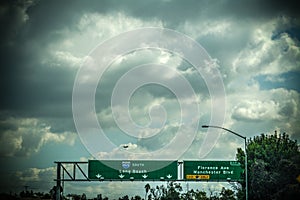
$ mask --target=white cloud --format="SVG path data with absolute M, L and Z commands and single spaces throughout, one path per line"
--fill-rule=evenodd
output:
M 162 27 L 162 23 L 157 20 L 144 21 L 127 15 L 123 13 L 119 13 L 108 15 L 101 14 L 97 13 L 84 13 L 75 26 L 76 31 L 72 31 L 69 29 L 65 28 L 61 30 L 56 30 L 55 33 L 66 37 L 64 37 L 56 42 L 49 43 L 47 47 L 48 53 L 42 60 L 42 64 L 49 64 L 50 66 L 63 67 L 73 67 L 78 68 L 85 60 L 92 49 L 99 45 L 106 40 L 124 32 L 143 27 Z
M 243 120 L 247 120 L 260 121 L 274 119 L 279 119 L 280 117 L 278 114 L 279 109 L 279 105 L 274 102 L 273 100 L 267 101 L 261 101 L 257 100 L 251 101 L 245 100 L 233 108 L 233 113 L 232 117 L 236 119 Z
M 265 80 L 273 83 L 284 83 L 284 82 L 286 79 L 279 76 L 272 76 L 268 75 L 268 77 L 267 75 Z
M 71 132 L 55 133 L 51 131 L 51 127 L 34 118 L 8 118 L 0 123 L 8 128 L 1 132 L 0 149 L 0 155 L 5 156 L 28 156 L 33 153 L 37 153 L 45 144 L 52 143 L 63 143 L 69 145 L 74 145 L 76 138 L 76 134 Z
M 300 52 L 299 41 L 292 36 L 294 35 L 284 32 L 295 25 L 291 18 L 280 17 L 255 23 L 250 21 L 247 26 L 238 27 L 240 22 L 234 21 L 229 23 L 237 29 L 237 33 L 231 32 L 231 38 L 238 38 L 238 41 L 231 40 L 233 46 L 237 43 L 247 44 L 238 48 L 231 49 L 224 46 L 227 52 L 223 51 L 224 57 L 220 58 L 221 73 L 228 75 L 224 79 L 227 94 L 226 99 L 227 120 L 224 125 L 228 128 L 239 129 L 246 133 L 258 134 L 265 131 L 272 132 L 276 129 L 286 132 L 299 140 L 299 131 L 300 127 L 297 121 L 300 114 L 299 109 L 300 101 L 298 92 L 293 90 L 284 89 L 285 82 L 289 77 L 282 78 L 281 74 L 299 71 L 300 61 Z M 256 77 L 264 75 L 269 84 L 280 82 L 283 88 L 273 89 L 266 89 Z M 239 32 L 244 32 L 241 30 L 246 30 L 250 37 L 239 37 Z M 231 44 L 229 41 L 227 45 Z
M 83 62 L 86 57 L 78 57 L 69 52 L 63 51 L 57 51 L 55 52 L 54 53 L 52 59 L 48 61 L 43 61 L 50 64 L 50 66 L 63 67 L 73 67 L 78 68 Z
M 137 181 L 131 182 L 126 181 L 122 182 L 116 182 L 112 181 L 114 182 L 107 182 L 103 183 L 95 182 L 91 182 L 87 185 L 86 183 L 76 183 L 68 182 L 70 183 L 65 182 L 65 194 L 73 193 L 80 194 L 84 193 L 86 194 L 88 198 L 95 198 L 98 194 L 102 194 L 102 198 L 107 197 L 110 199 L 117 199 L 126 195 L 130 197 L 135 197 L 133 196 L 139 195 L 143 198 L 145 194 L 145 191 L 144 186 L 145 186 L 147 182 L 135 182 Z M 154 183 L 150 185 L 156 185 L 156 184 L 160 185 L 163 183 L 155 182 Z
M 243 132 L 256 133 L 256 132 L 261 133 L 263 131 L 272 132 L 275 130 L 282 130 L 295 138 L 299 138 L 299 134 L 300 126 L 298 122 L 300 115 L 300 96 L 298 92 L 293 90 L 289 90 L 281 88 L 268 90 L 260 90 L 256 87 L 249 87 L 237 93 L 232 93 L 227 95 L 228 103 L 227 114 L 232 117 L 228 121 L 229 126 L 242 128 Z
M 297 41 L 292 39 L 287 33 L 278 34 L 278 38 L 273 38 L 273 35 L 276 30 L 276 25 L 280 19 L 277 18 L 267 23 L 256 26 L 252 32 L 252 37 L 247 46 L 241 51 L 239 53 L 232 63 L 232 72 L 243 76 L 249 77 L 259 75 L 278 74 L 287 72 L 293 70 L 297 70 L 300 63 L 300 50 L 299 45 Z
M 24 186 L 27 186 L 29 191 L 32 190 L 35 192 L 41 192 L 48 193 L 50 190 L 55 184 L 56 183 L 52 180 L 56 177 L 56 167 L 52 166 L 54 167 L 40 168 L 33 167 L 31 168 L 25 168 L 23 167 L 16 171 L 10 174 L 10 173 L 3 175 L 5 178 L 5 187 L 10 187 L 8 191 L 15 192 L 18 194 L 20 191 L 24 190 Z
M 128 31 L 136 28 L 154 26 L 162 27 L 162 23 L 158 20 L 151 20 L 147 21 L 132 17 L 120 12 L 108 15 L 104 15 L 97 13 L 87 13 L 82 16 L 78 24 L 79 31 L 83 32 L 90 33 L 91 38 L 97 38 L 103 40 L 121 33 L 125 31 Z
M 55 177 L 56 173 L 56 167 L 50 167 L 46 168 L 30 168 L 26 169 L 23 171 L 18 171 L 16 172 L 16 176 L 18 177 L 20 181 L 29 182 L 40 181 L 49 180 L 53 177 Z
M 61 41 L 59 43 L 51 44 L 50 48 L 52 52 L 61 51 L 65 51 L 70 52 L 73 54 L 77 54 L 82 56 L 87 54 L 98 45 L 106 40 L 124 32 L 143 27 L 162 27 L 162 22 L 158 20 L 152 19 L 148 21 L 141 20 L 127 15 L 123 13 L 116 13 L 107 15 L 103 14 L 95 13 L 85 13 L 79 20 L 75 27 L 77 31 L 72 32 L 68 30 L 63 30 L 63 34 L 67 36 Z
M 207 20 L 196 21 L 197 26 L 195 26 L 195 22 L 186 21 L 183 26 L 182 28 L 183 32 L 184 32 L 195 38 L 200 37 L 208 36 L 213 37 L 227 37 L 227 34 L 232 31 L 232 22 L 229 20 L 224 19 L 220 20 L 216 20 L 207 19 Z

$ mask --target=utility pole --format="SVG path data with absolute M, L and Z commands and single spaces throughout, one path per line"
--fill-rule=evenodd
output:
M 222 129 L 235 135 L 243 139 L 244 139 L 245 151 L 245 193 L 246 191 L 245 199 L 248 200 L 248 168 L 247 163 L 248 165 L 247 159 L 248 161 L 247 154 L 247 138 L 245 136 L 241 135 L 240 134 L 226 128 L 218 126 L 210 125 L 202 125 L 202 128 L 215 128 Z

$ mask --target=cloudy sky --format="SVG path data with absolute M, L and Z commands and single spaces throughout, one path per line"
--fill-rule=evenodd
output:
M 201 129 L 201 124 L 210 124 L 215 116 L 217 125 L 228 128 L 248 137 L 252 137 L 261 133 L 286 132 L 293 139 L 300 139 L 300 103 L 299 99 L 300 85 L 300 21 L 294 1 L 234 1 L 224 0 L 215 2 L 207 1 L 181 1 L 177 0 L 145 1 L 42 1 L 28 0 L 0 2 L 0 21 L 2 26 L 0 34 L 0 87 L 1 91 L 0 112 L 0 129 L 1 191 L 20 191 L 27 185 L 34 190 L 47 192 L 54 185 L 55 171 L 54 161 L 85 161 L 91 158 L 154 158 L 187 159 L 235 159 L 236 148 L 243 147 L 243 141 L 230 133 L 214 129 L 206 130 Z M 107 192 L 112 197 L 131 192 L 134 194 L 139 192 L 133 182 L 131 186 L 122 183 L 94 184 L 66 184 L 66 193 L 84 192 L 90 195 Z M 203 52 L 210 56 L 211 63 L 199 69 L 189 58 L 202 59 L 204 55 L 185 55 L 182 49 L 189 47 L 180 36 L 203 46 Z M 180 34 L 179 38 L 175 37 L 164 41 L 169 48 L 149 48 L 153 46 L 161 47 L 151 28 L 145 35 L 145 27 L 154 27 L 171 31 L 165 35 Z M 92 95 L 94 112 L 91 121 L 89 114 L 85 109 L 85 102 L 91 100 L 84 96 L 92 83 L 96 84 Z M 138 48 L 133 48 L 131 44 L 148 37 Z M 134 33 L 129 36 L 122 39 L 123 32 Z M 76 84 L 80 91 L 73 97 Z M 125 143 L 130 147 L 125 151 L 121 148 Z M 98 127 L 89 126 L 96 119 Z M 115 53 L 125 47 L 126 53 Z M 104 65 L 98 63 L 104 60 L 110 64 Z M 206 183 L 205 187 L 216 187 Z M 108 52 L 115 57 L 106 56 Z M 216 94 L 211 90 L 219 90 Z M 142 32 L 133 32 L 138 29 Z

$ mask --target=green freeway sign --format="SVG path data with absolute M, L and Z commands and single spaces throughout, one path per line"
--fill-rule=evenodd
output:
M 101 160 L 103 161 L 95 160 L 89 160 L 88 167 L 88 178 L 92 180 L 96 179 L 97 180 L 177 180 L 177 161 L 160 161 L 138 160 Z
M 233 181 L 237 181 L 241 180 L 242 175 L 244 171 L 241 167 L 240 163 L 236 161 L 184 161 L 184 179 L 187 180 L 194 180 L 215 181 L 226 181 L 230 180 Z

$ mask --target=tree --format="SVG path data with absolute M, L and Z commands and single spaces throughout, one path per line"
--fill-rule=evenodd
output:
M 81 196 L 81 200 L 86 200 L 87 198 L 85 193 L 84 192 Z
M 134 200 L 141 200 L 143 199 L 139 196 L 137 194 L 134 198 Z
M 202 191 L 196 190 L 195 195 L 195 199 L 200 200 L 208 200 L 208 197 L 206 196 L 206 192 Z
M 206 200 L 210 199 L 206 196 L 206 192 L 202 191 L 199 191 L 198 189 L 195 191 L 192 189 L 181 195 L 181 199 L 190 200 Z
M 129 200 L 129 197 L 130 196 L 126 195 L 121 198 L 118 199 L 120 200 Z
M 179 200 L 180 198 L 180 192 L 182 191 L 182 187 L 181 186 L 179 183 L 169 182 L 167 186 L 167 195 L 164 197 L 160 199 L 164 200 L 168 200 L 170 199 L 175 200 Z
M 148 195 L 148 199 L 152 199 L 159 200 L 157 199 L 164 200 L 178 200 L 180 199 L 180 195 L 182 191 L 182 188 L 180 184 L 179 183 L 175 183 L 171 181 L 167 183 L 167 188 L 165 188 L 162 184 L 159 188 L 159 186 L 154 187 L 156 188 L 151 188 L 149 184 L 147 184 L 145 185 L 146 193 L 145 198 L 148 193 L 150 190 L 150 194 Z M 146 197 L 145 199 L 147 199 Z
M 150 186 L 148 182 L 145 186 L 145 200 L 147 199 L 147 195 L 151 187 Z
M 223 200 L 234 200 L 236 199 L 235 196 L 234 192 L 232 190 L 228 189 L 226 189 L 223 187 L 220 193 L 220 198 L 218 199 Z
M 248 159 L 248 177 L 249 199 L 253 200 L 260 199 L 281 199 L 288 196 L 292 193 L 297 196 L 300 196 L 299 184 L 296 179 L 300 172 L 300 156 L 299 147 L 296 141 L 290 139 L 288 135 L 284 133 L 277 135 L 276 130 L 274 135 L 269 135 L 261 134 L 261 135 L 248 140 L 247 148 L 246 148 Z M 243 150 L 239 148 L 236 155 L 237 159 L 241 164 L 244 169 L 244 164 L 245 154 Z M 244 191 L 240 190 L 238 195 L 239 197 L 244 196 Z M 245 182 L 242 182 L 243 188 L 245 188 Z M 298 190 L 294 189 L 298 186 Z M 298 191 L 297 195 L 294 191 Z

